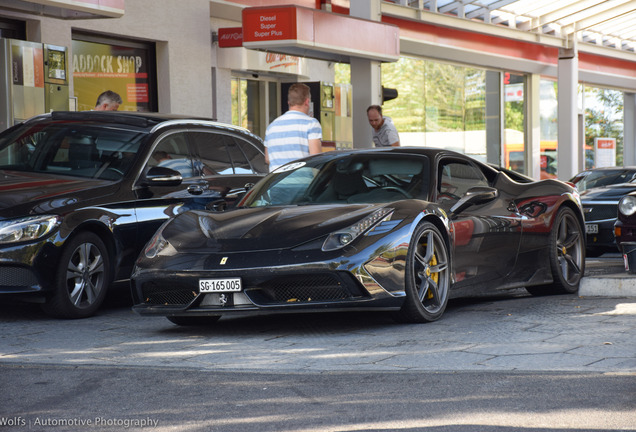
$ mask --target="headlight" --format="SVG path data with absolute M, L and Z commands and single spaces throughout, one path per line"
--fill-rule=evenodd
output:
M 147 244 L 145 248 L 144 253 L 146 257 L 151 259 L 155 257 L 160 254 L 167 255 L 173 255 L 177 252 L 164 237 L 163 232 L 167 224 L 170 223 L 170 219 L 162 225 Z
M 330 234 L 323 244 L 322 249 L 324 251 L 334 250 L 340 248 L 349 244 L 362 234 L 368 231 L 382 221 L 389 220 L 394 209 L 390 208 L 384 208 L 379 210 L 378 210 L 355 224 L 345 229 Z
M 636 212 L 636 196 L 627 195 L 622 198 L 619 202 L 618 208 L 621 213 L 627 216 L 630 216 Z
M 4 244 L 22 242 L 35 240 L 43 237 L 50 233 L 55 228 L 59 225 L 59 220 L 58 216 L 52 215 L 43 215 L 41 216 L 33 216 L 16 219 L 0 221 L 0 244 Z

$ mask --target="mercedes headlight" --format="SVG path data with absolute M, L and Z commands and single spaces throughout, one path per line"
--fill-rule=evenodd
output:
M 54 215 L 43 215 L 39 216 L 32 216 L 15 219 L 0 221 L 0 244 L 6 244 L 36 240 L 40 238 L 44 237 L 54 230 L 59 224 L 60 220 L 58 216 Z
M 331 251 L 348 245 L 361 235 L 370 230 L 378 224 L 383 221 L 389 220 L 394 209 L 390 208 L 382 208 L 347 228 L 330 234 L 323 244 L 322 249 L 324 251 Z
M 627 216 L 630 216 L 636 212 L 636 196 L 627 195 L 622 198 L 619 202 L 618 208 L 621 213 Z

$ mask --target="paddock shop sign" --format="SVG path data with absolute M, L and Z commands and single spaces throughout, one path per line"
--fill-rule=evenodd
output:
M 97 96 L 105 90 L 112 90 L 121 95 L 123 101 L 119 109 L 123 111 L 149 111 L 152 96 L 149 85 L 149 76 L 148 53 L 145 49 L 81 41 L 73 41 L 72 67 L 75 95 L 78 99 L 78 110 L 85 110 L 92 109 L 95 105 Z

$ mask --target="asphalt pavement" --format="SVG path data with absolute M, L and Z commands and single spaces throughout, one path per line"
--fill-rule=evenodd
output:
M 0 386 L 4 396 L 0 409 L 0 430 L 111 431 L 127 430 L 248 432 L 279 431 L 515 431 L 574 431 L 636 430 L 636 296 L 604 294 L 533 297 L 521 289 L 500 296 L 452 300 L 442 320 L 424 325 L 397 324 L 385 313 L 336 313 L 225 318 L 210 327 L 179 327 L 160 317 L 139 317 L 130 310 L 130 299 L 125 287 L 112 293 L 104 310 L 96 317 L 76 321 L 55 320 L 42 315 L 34 305 L 0 305 Z M 620 275 L 629 286 L 620 257 L 611 256 L 588 262 L 585 279 Z

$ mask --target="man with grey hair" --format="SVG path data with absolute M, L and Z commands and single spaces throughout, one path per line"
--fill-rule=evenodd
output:
M 119 94 L 110 90 L 107 90 L 100 94 L 97 100 L 94 110 L 97 111 L 117 111 L 119 107 L 122 103 L 122 99 Z

